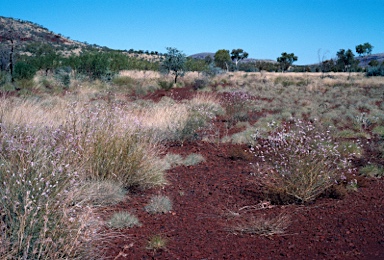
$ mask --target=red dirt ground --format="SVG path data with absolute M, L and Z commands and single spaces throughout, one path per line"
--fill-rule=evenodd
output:
M 309 205 L 278 205 L 262 204 L 265 200 L 261 188 L 250 174 L 252 170 L 248 157 L 241 151 L 248 150 L 246 146 L 223 144 L 219 145 L 199 141 L 165 147 L 165 153 L 171 152 L 186 156 L 192 153 L 199 153 L 207 160 L 195 166 L 179 166 L 168 171 L 167 176 L 169 183 L 164 189 L 155 189 L 143 191 L 130 191 L 126 201 L 115 206 L 102 209 L 104 218 L 108 218 L 115 211 L 126 210 L 136 214 L 143 226 L 120 231 L 128 237 L 124 239 L 117 238 L 111 241 L 104 253 L 108 259 L 384 259 L 384 179 L 365 178 L 365 185 L 354 192 L 349 192 L 341 199 L 321 198 Z M 245 223 L 251 218 L 274 217 L 285 213 L 290 219 L 290 224 L 284 233 L 270 236 L 263 236 L 248 234 L 239 234 L 227 230 L 237 224 Z M 144 207 L 155 193 L 168 196 L 173 202 L 173 210 L 166 214 L 151 215 L 145 212 Z M 146 97 L 157 100 L 166 95 L 179 99 L 187 98 L 192 93 L 185 89 L 174 89 L 168 92 L 159 92 Z M 146 249 L 148 239 L 155 235 L 160 235 L 167 240 L 166 248 L 154 251 Z

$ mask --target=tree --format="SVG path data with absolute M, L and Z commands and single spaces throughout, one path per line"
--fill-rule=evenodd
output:
M 175 48 L 169 47 L 166 48 L 168 52 L 165 54 L 165 58 L 161 64 L 161 70 L 166 72 L 169 73 L 171 72 L 175 77 L 174 81 L 175 85 L 177 83 L 177 79 L 179 76 L 183 76 L 186 70 L 186 65 L 185 67 L 186 59 L 186 55 L 180 51 Z
M 217 67 L 219 67 L 222 69 L 226 69 L 228 72 L 229 68 L 229 62 L 231 62 L 231 58 L 229 52 L 229 50 L 221 49 L 216 52 L 214 56 L 214 61 Z
M 372 51 L 373 47 L 370 43 L 367 42 L 367 43 L 357 45 L 356 47 L 356 51 L 359 55 L 360 56 L 370 55 Z
M 298 57 L 293 54 L 295 53 L 291 53 L 289 54 L 285 52 L 283 52 L 280 57 L 277 58 L 277 61 L 278 63 L 279 61 L 282 72 L 283 72 L 289 68 L 293 63 L 294 62 L 298 60 Z
M 337 55 L 338 59 L 336 63 L 338 68 L 338 70 L 340 70 L 344 72 L 348 71 L 351 72 L 351 69 L 356 69 L 357 65 L 359 61 L 354 59 L 354 55 L 352 51 L 349 48 L 346 52 L 344 49 L 340 49 L 338 53 L 337 51 Z
M 238 62 L 248 57 L 248 53 L 243 51 L 243 49 L 233 49 L 231 53 L 231 58 L 234 63 L 235 63 L 236 67 L 237 71 L 238 69 Z

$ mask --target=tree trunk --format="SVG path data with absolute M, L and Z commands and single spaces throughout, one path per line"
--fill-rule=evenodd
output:
M 14 82 L 13 71 L 13 57 L 14 47 L 13 38 L 11 41 L 11 45 L 10 60 L 10 70 L 11 78 L 11 82 Z

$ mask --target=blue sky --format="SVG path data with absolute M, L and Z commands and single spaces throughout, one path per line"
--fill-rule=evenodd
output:
M 298 56 L 297 64 L 317 63 L 321 59 L 334 58 L 338 49 L 355 49 L 356 45 L 368 42 L 374 46 L 373 53 L 384 53 L 384 0 L 212 0 L 13 0 L 0 0 L 0 16 L 11 17 L 34 22 L 72 39 L 117 49 L 130 49 L 166 52 L 166 47 L 175 47 L 189 55 L 201 52 L 215 52 L 220 49 L 232 49 L 241 48 L 248 52 L 251 58 L 276 60 L 282 52 L 293 53 Z

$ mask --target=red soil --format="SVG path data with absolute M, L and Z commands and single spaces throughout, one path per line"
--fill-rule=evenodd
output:
M 261 188 L 250 174 L 253 170 L 246 152 L 247 146 L 223 144 L 217 145 L 198 141 L 179 145 L 165 147 L 166 152 L 178 153 L 184 157 L 192 153 L 198 153 L 204 156 L 206 161 L 194 166 L 179 166 L 168 171 L 167 176 L 169 183 L 164 189 L 155 189 L 143 191 L 131 191 L 125 202 L 113 207 L 102 209 L 104 218 L 108 218 L 114 211 L 127 210 L 136 215 L 143 225 L 139 227 L 121 230 L 122 234 L 129 235 L 124 239 L 112 239 L 104 253 L 108 259 L 384 259 L 384 179 L 373 179 L 365 178 L 365 185 L 354 192 L 349 192 L 341 199 L 321 198 L 309 205 L 279 205 L 261 204 L 266 201 Z M 285 213 L 290 219 L 290 224 L 284 233 L 268 236 L 263 236 L 248 234 L 238 234 L 229 230 L 234 226 L 247 223 L 252 218 L 275 217 Z M 154 193 L 168 196 L 173 202 L 173 210 L 166 214 L 151 215 L 145 212 L 144 208 Z M 184 89 L 174 89 L 169 92 L 156 93 L 147 98 L 158 100 L 161 96 L 170 95 L 179 99 L 190 97 L 191 91 Z M 148 240 L 155 235 L 161 235 L 167 242 L 165 249 L 153 250 L 146 249 Z M 216 124 L 224 123 L 220 119 Z

